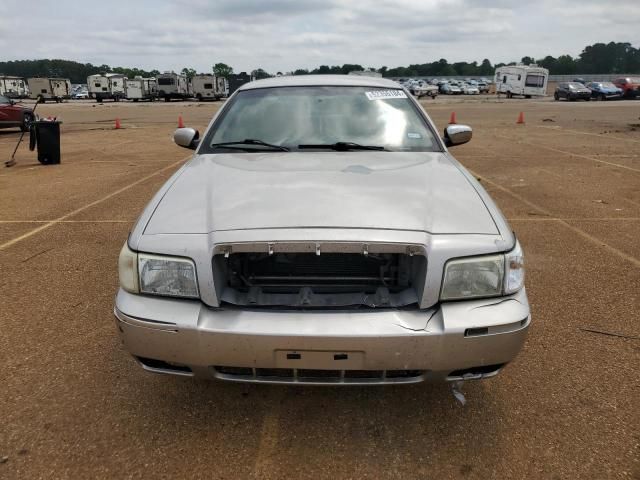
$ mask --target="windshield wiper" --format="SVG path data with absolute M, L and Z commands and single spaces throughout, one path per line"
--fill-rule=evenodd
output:
M 332 144 L 306 144 L 298 145 L 298 149 L 329 149 L 338 151 L 361 150 L 388 151 L 382 146 L 377 146 L 361 145 L 356 143 L 350 142 L 337 142 Z
M 277 150 L 282 151 L 290 151 L 290 149 L 286 147 L 280 145 L 270 144 L 266 142 L 260 140 L 254 139 L 243 139 L 245 140 L 232 141 L 228 142 L 216 143 L 210 145 L 210 147 L 214 149 L 219 148 L 234 148 L 233 145 L 253 145 L 267 147 Z M 236 149 L 247 150 L 256 150 L 254 149 L 248 149 L 240 147 Z

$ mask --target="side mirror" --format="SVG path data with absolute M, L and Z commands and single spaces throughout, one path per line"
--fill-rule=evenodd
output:
M 446 146 L 450 147 L 463 144 L 469 142 L 472 137 L 472 130 L 470 126 L 464 125 L 450 125 L 446 127 L 444 134 L 444 141 Z
M 194 150 L 198 147 L 200 139 L 199 138 L 199 132 L 192 128 L 178 128 L 174 133 L 174 142 L 178 145 L 182 147 Z

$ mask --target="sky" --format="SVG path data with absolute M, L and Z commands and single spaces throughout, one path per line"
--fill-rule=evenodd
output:
M 200 72 L 210 72 L 213 64 L 224 61 L 238 72 L 262 68 L 270 73 L 285 72 L 300 68 L 357 63 L 365 67 L 398 66 L 436 61 L 443 57 L 451 62 L 489 59 L 492 63 L 518 61 L 525 56 L 537 58 L 567 54 L 577 56 L 585 46 L 598 42 L 628 42 L 640 48 L 640 0 L 570 0 L 509 1 L 505 0 L 238 0 L 131 0 L 88 1 L 3 0 L 0 20 L 0 60 L 59 58 L 102 65 L 178 71 L 185 67 L 194 68 Z

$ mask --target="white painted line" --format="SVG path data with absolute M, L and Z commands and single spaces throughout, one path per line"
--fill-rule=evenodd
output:
M 0 251 L 5 249 L 40 232 L 41 232 L 87 209 L 99 204 L 144 182 L 149 179 L 154 177 L 165 171 L 171 169 L 192 157 L 188 156 L 140 179 L 117 190 L 101 198 L 83 206 L 56 219 L 48 222 L 24 234 L 14 238 L 0 245 Z
M 546 215 L 558 223 L 573 231 L 596 245 L 601 247 L 640 268 L 640 260 L 620 250 L 605 243 L 605 242 L 570 224 L 566 221 L 560 218 L 554 217 L 549 211 L 530 201 L 524 198 L 518 194 L 503 186 L 498 184 L 479 174 L 468 169 L 475 177 L 488 184 L 508 194 L 537 211 Z
M 0 220 L 0 224 L 34 224 L 57 223 L 61 224 L 66 223 L 70 224 L 79 223 L 127 223 L 134 222 L 136 218 L 129 220 L 60 220 L 62 221 L 54 220 Z
M 612 139 L 637 143 L 640 143 L 640 141 L 638 140 L 620 137 L 616 137 L 605 134 L 601 134 L 585 132 L 577 130 L 569 129 L 563 127 L 557 126 L 548 126 L 534 125 L 535 128 L 541 128 L 550 130 L 555 131 L 559 131 L 572 133 L 578 135 L 583 135 L 601 137 L 609 139 Z
M 540 148 L 559 153 L 569 156 L 586 159 L 591 161 L 609 165 L 628 170 L 640 173 L 640 169 L 631 167 L 624 165 L 618 164 L 613 162 L 609 162 L 585 155 L 575 153 L 562 150 L 547 146 L 524 141 L 522 140 L 516 140 L 515 143 L 529 145 L 535 147 Z M 495 136 L 509 140 L 513 142 L 515 140 L 511 137 L 501 135 L 494 133 Z

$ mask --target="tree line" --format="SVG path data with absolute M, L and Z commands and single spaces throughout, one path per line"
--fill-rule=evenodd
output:
M 585 47 L 577 57 L 562 54 L 558 57 L 548 56 L 538 59 L 528 56 L 522 57 L 521 62 L 526 64 L 535 63 L 548 69 L 550 73 L 558 75 L 640 73 L 640 49 L 634 47 L 629 43 L 611 42 L 607 44 L 598 43 Z M 387 77 L 446 76 L 492 76 L 495 69 L 505 65 L 515 65 L 517 62 L 492 64 L 489 59 L 484 59 L 480 62 L 459 62 L 449 63 L 445 58 L 431 62 L 390 68 L 386 66 L 378 67 L 365 67 L 359 64 L 323 65 L 313 69 L 300 68 L 284 74 L 300 75 L 313 74 L 347 74 L 352 71 L 368 71 L 377 72 Z M 155 69 L 148 71 L 137 68 L 115 67 L 57 59 L 44 59 L 42 60 L 23 60 L 0 62 L 0 74 L 24 77 L 55 77 L 68 78 L 74 83 L 85 83 L 88 76 L 99 73 L 110 72 L 120 73 L 130 78 L 137 76 L 150 77 L 159 75 L 160 71 Z M 233 67 L 221 62 L 213 65 L 212 70 L 216 75 L 227 77 L 234 73 Z M 283 74 L 282 72 L 268 72 L 261 68 L 255 68 L 250 74 L 257 79 Z M 180 72 L 191 78 L 196 74 L 196 69 L 186 67 Z

